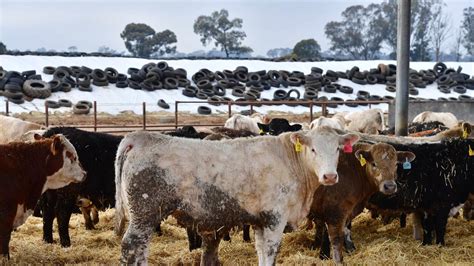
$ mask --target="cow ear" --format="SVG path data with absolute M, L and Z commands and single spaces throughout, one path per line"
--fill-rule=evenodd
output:
M 346 145 L 344 144 L 350 143 L 350 145 L 352 145 L 359 141 L 360 137 L 359 135 L 351 133 L 347 133 L 349 134 L 342 135 L 340 139 L 340 143 Z
M 269 131 L 269 126 L 268 124 L 264 124 L 260 123 L 257 122 L 258 128 L 265 133 Z
M 54 136 L 53 141 L 51 145 L 51 151 L 54 156 L 60 152 L 61 152 L 62 147 L 62 143 L 61 138 L 60 136 Z
M 373 158 L 371 152 L 366 150 L 358 149 L 354 154 L 357 159 L 360 160 L 362 159 L 361 156 L 368 162 L 370 163 L 373 162 Z
M 290 135 L 290 139 L 293 144 L 295 144 L 299 141 L 300 144 L 308 146 L 311 145 L 311 140 L 306 135 L 301 132 L 295 132 Z
M 298 131 L 302 129 L 302 125 L 300 124 L 295 124 L 290 126 L 290 131 Z
M 408 161 L 408 162 L 412 162 L 416 157 L 417 156 L 413 153 L 408 151 L 398 151 L 397 154 L 397 161 L 401 163 Z
M 465 122 L 462 123 L 462 128 L 463 132 L 467 132 L 464 134 L 467 134 L 468 137 L 471 133 L 472 131 L 472 126 L 469 124 L 471 123 Z
M 271 120 L 269 116 L 265 115 L 264 114 L 262 121 L 264 124 L 269 124 Z
M 44 137 L 39 134 L 35 133 L 34 135 L 34 139 L 37 141 L 44 139 Z

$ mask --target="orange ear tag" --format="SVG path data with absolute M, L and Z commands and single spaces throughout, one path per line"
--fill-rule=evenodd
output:
M 296 139 L 295 147 L 295 151 L 297 152 L 301 152 L 302 150 L 302 145 L 299 140 L 299 138 Z
M 364 166 L 366 163 L 366 159 L 362 156 L 364 155 L 360 154 L 360 159 L 359 159 L 361 166 Z

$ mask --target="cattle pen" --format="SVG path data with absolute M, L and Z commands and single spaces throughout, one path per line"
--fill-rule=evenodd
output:
M 205 123 L 181 122 L 180 117 L 181 113 L 179 107 L 181 105 L 200 105 L 210 103 L 207 101 L 176 101 L 174 104 L 175 107 L 173 112 L 167 112 L 174 115 L 172 117 L 169 115 L 157 123 L 150 123 L 147 118 L 150 116 L 147 107 L 155 104 L 144 102 L 141 103 L 141 113 L 136 115 L 139 119 L 141 123 L 129 124 L 119 124 L 101 123 L 99 116 L 100 105 L 95 100 L 91 104 L 92 114 L 82 115 L 76 115 L 76 117 L 83 117 L 87 118 L 91 117 L 91 119 L 82 119 L 89 122 L 85 124 L 67 124 L 60 121 L 55 123 L 50 121 L 52 109 L 45 104 L 44 106 L 43 119 L 35 121 L 47 127 L 52 126 L 72 126 L 82 129 L 97 132 L 122 134 L 137 130 L 160 131 L 176 129 L 183 126 L 210 127 L 223 126 L 224 122 L 220 121 L 215 123 Z M 296 122 L 305 122 L 309 123 L 319 116 L 326 116 L 330 115 L 329 106 L 349 104 L 364 104 L 369 109 L 380 104 L 391 104 L 390 100 L 370 100 L 360 101 L 356 100 L 348 102 L 346 101 L 314 101 L 298 100 L 294 101 L 282 100 L 276 101 L 273 100 L 269 101 L 215 101 L 211 104 L 223 105 L 227 105 L 227 112 L 219 114 L 223 119 L 229 118 L 237 112 L 233 110 L 233 106 L 249 106 L 248 110 L 242 112 L 251 114 L 258 111 L 255 107 L 280 105 L 284 104 L 292 106 L 300 105 L 308 108 L 308 115 L 302 115 L 306 120 L 301 120 Z M 9 108 L 10 102 L 5 99 L 5 116 L 10 114 Z M 210 115 L 197 115 L 204 119 Z

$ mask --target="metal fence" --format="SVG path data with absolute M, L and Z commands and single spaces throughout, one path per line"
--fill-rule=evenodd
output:
M 319 110 L 323 116 L 328 116 L 328 106 L 336 104 L 341 106 L 350 102 L 342 101 L 312 101 L 308 100 L 286 101 L 277 101 L 194 101 L 175 101 L 174 123 L 161 123 L 155 124 L 147 122 L 147 102 L 142 102 L 141 124 L 123 125 L 101 124 L 98 118 L 98 105 L 95 100 L 92 104 L 92 124 L 84 125 L 60 123 L 60 126 L 72 126 L 83 129 L 88 130 L 98 131 L 106 133 L 124 133 L 134 131 L 139 129 L 153 131 L 161 131 L 175 129 L 179 127 L 185 126 L 206 127 L 223 126 L 223 124 L 180 123 L 179 118 L 180 114 L 179 107 L 186 104 L 196 104 L 227 105 L 227 117 L 231 117 L 233 113 L 232 106 L 249 106 L 250 113 L 253 113 L 255 107 L 287 104 L 285 105 L 295 106 L 299 105 L 307 107 L 309 112 L 309 122 L 313 121 L 315 108 Z M 376 100 L 372 101 L 350 101 L 351 104 L 367 105 L 369 109 L 375 104 L 390 104 L 388 100 Z M 45 104 L 44 109 L 45 119 L 44 123 L 46 127 L 59 125 L 50 123 L 50 108 Z M 9 101 L 6 99 L 5 110 L 5 114 L 9 116 Z M 202 115 L 204 118 L 206 115 Z

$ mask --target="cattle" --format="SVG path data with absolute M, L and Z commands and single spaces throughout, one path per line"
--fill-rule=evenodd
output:
M 353 131 L 370 134 L 378 134 L 379 131 L 383 131 L 385 128 L 384 119 L 384 115 L 381 109 L 370 109 L 368 110 L 358 111 L 349 113 L 344 116 L 346 123 L 345 130 Z
M 259 134 L 259 128 L 256 123 L 268 123 L 269 119 L 267 116 L 262 115 L 258 113 L 253 113 L 250 117 L 239 114 L 235 114 L 225 122 L 224 127 L 239 130 L 247 130 L 252 132 L 255 134 Z
M 463 217 L 467 220 L 474 220 L 474 193 L 470 193 L 468 197 L 468 200 L 464 203 L 463 210 Z
M 12 231 L 24 223 L 34 209 L 36 204 L 42 193 L 49 189 L 57 189 L 67 185 L 72 182 L 75 183 L 84 181 L 85 173 L 80 164 L 78 159 L 78 155 L 72 144 L 62 135 L 55 135 L 50 138 L 42 139 L 32 143 L 14 142 L 0 145 L 0 235 L 0 256 L 5 256 L 9 259 L 9 243 Z
M 281 134 L 285 132 L 293 132 L 298 131 L 302 129 L 302 126 L 299 124 L 290 124 L 288 120 L 287 119 L 279 118 L 274 118 L 267 124 L 257 123 L 260 130 L 260 135 L 268 134 L 276 136 Z
M 314 246 L 317 246 L 320 240 L 324 240 L 320 253 L 320 258 L 329 258 L 330 254 L 329 243 L 329 236 L 333 252 L 333 257 L 337 264 L 343 261 L 342 245 L 345 244 L 347 250 L 351 251 L 355 248 L 351 240 L 349 235 L 344 236 L 344 228 L 349 221 L 362 212 L 370 196 L 378 191 L 385 194 L 391 194 L 396 192 L 397 188 L 395 181 L 397 177 L 397 163 L 409 161 L 414 161 L 415 155 L 410 152 L 397 151 L 390 145 L 382 143 L 371 145 L 361 143 L 354 145 L 353 153 L 341 153 L 339 156 L 338 171 L 341 180 L 333 186 L 321 186 L 316 190 L 310 213 L 308 217 L 320 225 L 327 224 L 327 231 L 322 230 L 326 226 L 318 226 Z M 324 234 L 324 239 L 320 236 Z
M 71 214 L 79 211 L 77 205 L 77 200 L 81 198 L 87 198 L 99 209 L 115 206 L 114 162 L 117 149 L 122 137 L 103 133 L 91 132 L 85 131 L 70 127 L 57 127 L 48 129 L 44 134 L 45 138 L 60 133 L 67 137 L 76 149 L 79 156 L 79 161 L 87 172 L 87 177 L 84 182 L 76 184 L 71 184 L 60 189 L 51 189 L 46 191 L 41 198 L 38 204 L 43 216 L 43 240 L 48 243 L 53 243 L 53 219 L 57 218 L 58 228 L 61 246 L 66 247 L 71 245 L 68 227 Z M 86 220 L 86 229 L 91 229 L 95 227 L 92 221 L 85 216 Z
M 427 122 L 436 121 L 442 123 L 449 128 L 453 128 L 457 126 L 459 122 L 455 115 L 449 112 L 436 112 L 426 111 L 419 114 L 414 118 L 412 122 L 416 122 L 420 123 Z
M 39 130 L 45 128 L 38 124 L 29 122 L 16 118 L 0 115 L 0 144 L 5 144 L 14 141 L 19 141 L 21 136 L 29 131 L 34 130 Z
M 323 126 L 327 126 L 333 128 L 341 130 L 344 130 L 346 121 L 344 117 L 341 113 L 336 113 L 335 115 L 330 118 L 322 116 L 312 121 L 310 125 L 310 129 L 317 127 Z
M 176 129 L 178 130 L 164 132 L 164 134 L 165 134 L 176 137 L 193 138 L 198 139 L 202 139 L 209 135 L 211 133 L 202 132 L 198 132 L 194 127 L 190 126 L 184 126 L 181 128 Z
M 369 201 L 380 209 L 402 211 L 406 213 L 416 212 L 421 219 L 420 223 L 423 228 L 423 244 L 432 244 L 432 231 L 436 231 L 436 244 L 445 245 L 445 233 L 447 220 L 452 208 L 457 207 L 466 201 L 469 194 L 474 192 L 474 180 L 471 175 L 474 170 L 474 139 L 461 139 L 451 138 L 435 143 L 408 144 L 388 143 L 392 145 L 398 150 L 407 150 L 413 152 L 417 159 L 411 164 L 410 169 L 405 170 L 399 167 L 397 184 L 399 188 L 398 192 L 390 196 L 375 194 Z
M 243 224 L 250 224 L 254 226 L 259 265 L 274 265 L 284 228 L 287 223 L 294 227 L 308 215 L 314 192 L 320 184 L 332 185 L 338 182 L 338 176 L 336 171 L 340 145 L 358 142 L 359 137 L 354 134 L 341 135 L 329 128 L 319 128 L 310 131 L 288 133 L 277 136 L 214 141 L 173 138 L 159 133 L 137 132 L 129 134 L 122 140 L 117 153 L 116 166 L 116 234 L 121 235 L 126 217 L 130 220 L 128 228 L 122 240 L 121 263 L 136 264 L 146 263 L 150 236 L 154 226 L 169 215 L 179 213 L 179 222 L 196 228 L 203 238 L 203 252 L 201 258 L 201 265 L 218 264 L 218 246 L 222 236 L 232 227 Z M 207 162 L 204 168 L 201 161 Z M 196 155 L 201 160 L 196 162 Z

